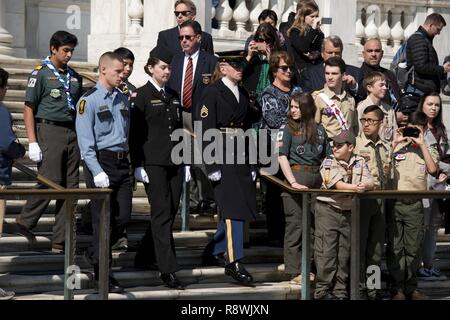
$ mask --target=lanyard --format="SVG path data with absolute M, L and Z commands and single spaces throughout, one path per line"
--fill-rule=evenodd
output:
M 57 80 L 63 84 L 65 93 L 66 93 L 68 105 L 69 109 L 74 109 L 74 107 L 72 99 L 70 92 L 70 81 L 71 75 L 70 77 L 70 73 L 68 70 L 66 80 L 64 80 L 60 74 L 55 68 L 51 62 L 49 57 L 47 57 L 43 62 L 54 74 L 56 76 Z

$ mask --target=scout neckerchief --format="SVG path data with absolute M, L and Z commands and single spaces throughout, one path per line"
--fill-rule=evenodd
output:
M 70 79 L 71 77 L 70 72 L 68 69 L 66 80 L 64 80 L 60 74 L 53 65 L 50 59 L 50 57 L 47 57 L 47 58 L 43 60 L 43 62 L 53 73 L 56 76 L 57 80 L 63 84 L 65 93 L 66 93 L 67 98 L 68 106 L 70 110 L 74 110 L 74 107 L 72 99 L 70 92 Z
M 334 115 L 338 122 L 341 127 L 341 129 L 345 131 L 349 131 L 350 130 L 348 126 L 347 122 L 342 112 L 335 102 L 330 99 L 326 94 L 322 92 L 318 95 L 326 105 L 329 110 L 329 113 Z

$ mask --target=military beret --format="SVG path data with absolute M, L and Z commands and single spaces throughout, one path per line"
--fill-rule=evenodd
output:
M 152 58 L 156 58 L 168 64 L 170 64 L 172 60 L 173 55 L 172 54 L 165 46 L 156 46 L 155 48 L 151 50 L 149 57 Z

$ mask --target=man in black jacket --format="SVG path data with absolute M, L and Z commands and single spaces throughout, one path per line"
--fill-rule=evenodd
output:
M 433 92 L 440 92 L 441 86 L 441 81 L 445 79 L 446 73 L 450 72 L 450 62 L 446 62 L 443 66 L 439 66 L 438 56 L 433 46 L 433 38 L 440 33 L 444 26 L 446 26 L 446 22 L 440 14 L 436 13 L 431 13 L 426 19 L 423 25 L 418 28 L 417 32 L 412 35 L 408 40 L 406 51 L 407 61 L 407 69 L 414 68 L 413 72 L 410 73 L 405 92 L 414 93 L 420 96 Z
M 362 54 L 364 60 L 360 68 L 362 75 L 359 83 L 358 98 L 364 100 L 367 96 L 367 92 L 365 86 L 363 85 L 363 81 L 366 75 L 372 72 L 380 72 L 385 75 L 387 81 L 388 89 L 389 89 L 383 100 L 385 102 L 396 109 L 400 96 L 400 91 L 395 74 L 391 71 L 381 66 L 380 63 L 383 57 L 384 52 L 383 51 L 381 42 L 379 38 L 371 38 L 365 42 Z
M 188 20 L 195 20 L 196 14 L 196 7 L 194 3 L 190 0 L 177 0 L 174 5 L 175 10 L 174 13 L 178 24 L 176 27 L 159 32 L 157 41 L 157 45 L 166 47 L 174 55 L 183 52 L 178 39 L 180 27 L 182 23 Z M 209 53 L 214 54 L 213 42 L 212 37 L 209 33 L 202 32 L 201 37 L 201 44 L 200 49 Z

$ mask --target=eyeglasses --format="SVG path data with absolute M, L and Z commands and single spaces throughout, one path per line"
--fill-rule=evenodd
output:
M 187 16 L 191 14 L 193 12 L 189 11 L 174 11 L 175 16 L 177 17 L 181 14 L 183 16 Z
M 366 123 L 371 126 L 381 121 L 382 120 L 374 119 L 364 118 L 360 118 L 360 123 L 364 125 Z
M 282 70 L 283 72 L 287 72 L 288 70 L 293 71 L 293 66 L 283 65 L 285 66 L 278 66 L 278 69 Z
M 275 40 L 271 38 L 267 38 L 265 39 L 261 38 L 257 38 L 253 40 L 256 42 L 266 42 L 264 43 L 274 44 L 275 42 Z
M 191 41 L 196 35 L 181 35 L 178 37 L 179 41 L 183 41 L 185 39 L 189 41 Z

